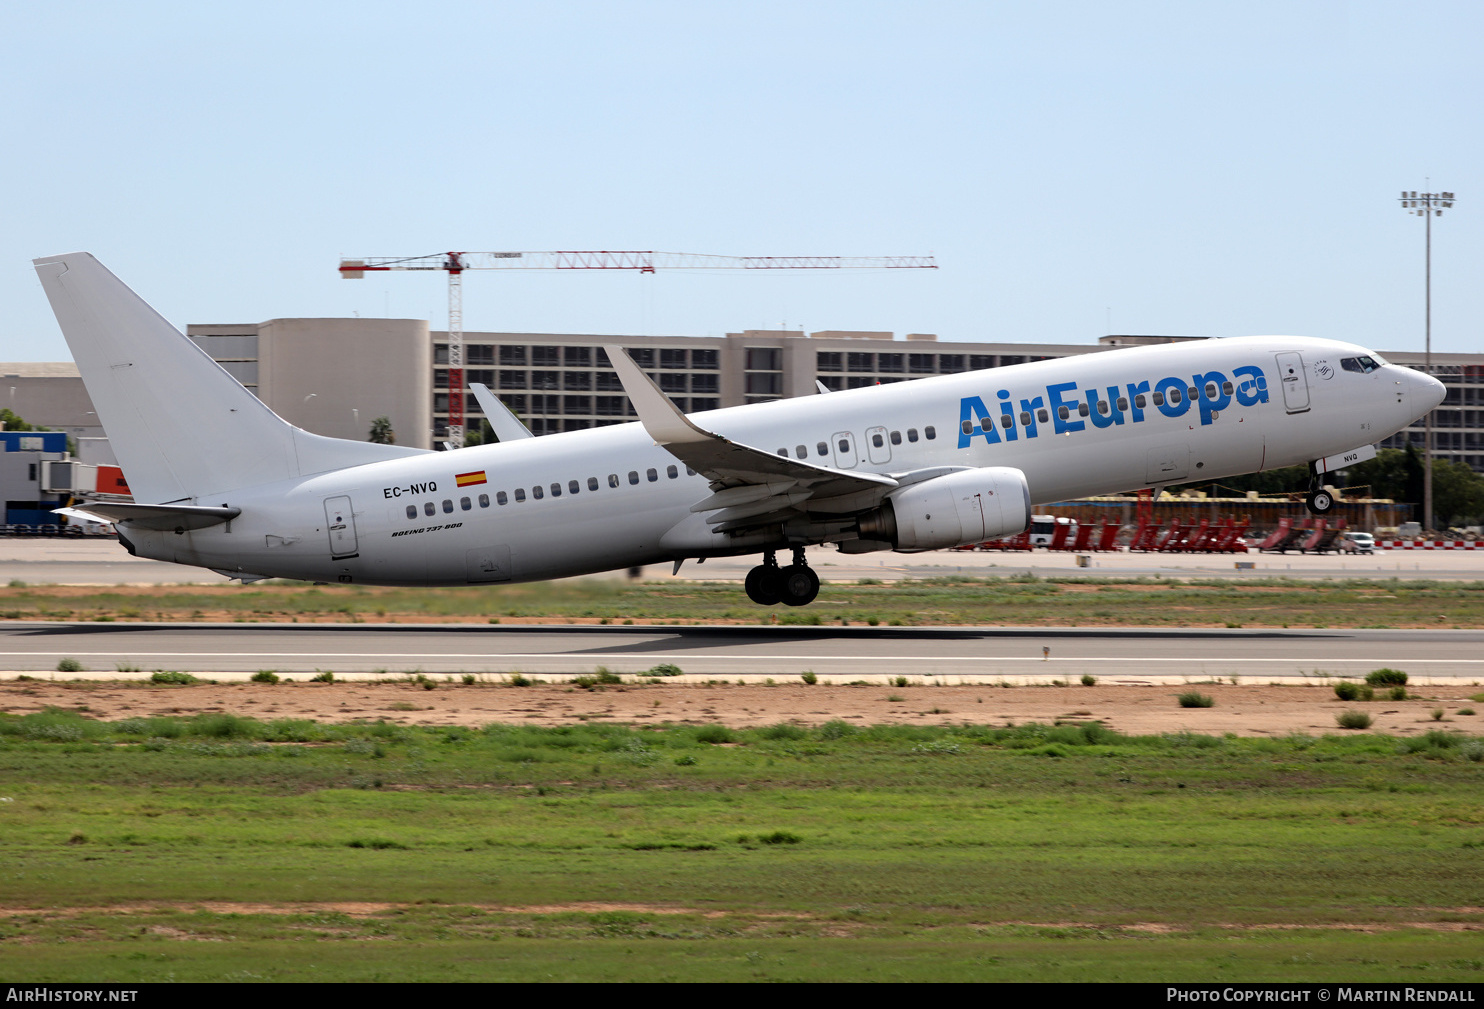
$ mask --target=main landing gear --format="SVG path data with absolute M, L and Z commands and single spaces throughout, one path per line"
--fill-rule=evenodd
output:
M 781 603 L 791 606 L 804 606 L 816 598 L 820 585 L 819 578 L 807 564 L 802 547 L 793 548 L 793 564 L 780 568 L 774 550 L 765 551 L 763 563 L 750 570 L 745 581 L 746 594 L 753 602 L 767 606 Z
M 1313 515 L 1324 515 L 1333 510 L 1335 502 L 1332 494 L 1320 485 L 1320 475 L 1311 465 L 1311 472 L 1308 491 L 1306 498 L 1306 506 Z

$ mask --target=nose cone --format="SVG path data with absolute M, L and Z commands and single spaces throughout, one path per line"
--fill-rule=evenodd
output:
M 1412 387 L 1410 391 L 1410 401 L 1421 417 L 1440 405 L 1445 399 L 1447 392 L 1445 385 L 1435 378 L 1415 370 L 1412 375 Z

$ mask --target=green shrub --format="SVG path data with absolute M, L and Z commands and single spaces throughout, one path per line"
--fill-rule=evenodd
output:
M 1396 686 L 1405 685 L 1408 681 L 1408 674 L 1402 671 L 1388 668 L 1381 668 L 1368 673 L 1365 679 L 1367 683 L 1373 686 Z
M 801 674 L 802 681 L 807 685 L 815 685 L 819 681 L 817 676 L 811 669 Z
M 1456 714 L 1461 715 L 1471 716 L 1476 713 L 1474 709 L 1465 707 L 1467 708 L 1461 708 L 1456 711 Z
M 1339 699 L 1345 701 L 1353 701 L 1359 698 L 1361 691 L 1360 685 L 1349 682 L 1341 682 L 1334 685 L 1334 692 Z
M 279 677 L 275 671 L 266 669 L 257 671 L 249 678 L 253 682 L 275 684 L 279 682 Z
M 472 685 L 476 683 L 477 678 L 475 674 L 467 673 L 462 675 L 462 682 L 466 685 Z
M 310 678 L 310 682 L 315 682 L 334 683 L 334 675 L 332 671 L 320 671 Z
M 1214 698 L 1194 691 L 1189 691 L 1178 695 L 1178 701 L 1181 707 L 1188 708 L 1209 708 L 1214 706 Z
M 759 841 L 764 844 L 774 845 L 785 844 L 799 844 L 803 839 L 802 837 L 789 831 L 777 830 L 770 834 L 762 835 L 759 837 Z
M 1373 722 L 1372 716 L 1364 711 L 1348 710 L 1337 714 L 1335 718 L 1340 727 L 1348 729 L 1365 729 L 1370 727 Z
M 1445 709 L 1441 708 L 1434 708 L 1430 713 L 1433 720 L 1436 721 L 1442 721 L 1445 714 Z
M 684 675 L 681 667 L 672 663 L 661 663 L 648 670 L 648 675 L 656 677 L 670 677 Z
M 830 720 L 819 727 L 819 736 L 826 740 L 838 740 L 856 732 L 857 728 L 841 720 Z
M 513 687 L 525 687 L 533 685 L 534 680 L 526 677 L 522 674 L 517 672 L 511 674 L 509 678 L 509 685 Z
M 713 744 L 730 743 L 735 741 L 735 734 L 728 727 L 721 725 L 706 725 L 697 730 L 695 737 L 698 742 Z
M 1388 698 L 1393 701 L 1402 701 L 1408 698 L 1407 689 L 1403 686 L 1395 686 L 1388 692 Z
M 157 670 L 152 673 L 150 682 L 156 684 L 179 685 L 188 685 L 198 683 L 198 679 L 191 674 L 183 672 Z
M 781 723 L 763 728 L 759 732 L 765 740 L 799 740 L 807 737 L 807 731 L 799 726 L 787 723 Z
M 73 658 L 63 658 L 58 663 L 56 669 L 60 672 L 78 672 L 82 671 L 82 666 L 81 662 Z
M 617 685 L 622 683 L 621 677 L 603 666 L 599 666 L 596 671 L 595 676 L 595 682 L 599 684 L 608 685 Z
M 906 676 L 897 676 L 892 680 L 892 685 L 900 688 L 904 688 L 908 686 L 908 680 Z
M 1093 686 L 1097 684 L 1097 678 L 1091 674 L 1083 674 L 1081 681 L 1082 685 L 1087 686 Z

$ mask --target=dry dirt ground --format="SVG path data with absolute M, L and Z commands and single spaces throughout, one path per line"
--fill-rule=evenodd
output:
M 678 684 L 608 686 L 587 690 L 560 683 L 517 688 L 495 683 L 439 683 L 433 691 L 409 683 L 247 683 L 169 687 L 126 682 L 58 683 L 32 680 L 0 682 L 0 710 L 22 715 L 51 706 L 83 710 L 89 716 L 110 721 L 129 717 L 226 712 L 263 719 L 306 718 L 329 722 L 382 719 L 399 724 L 479 726 L 493 722 L 559 725 L 600 719 L 627 724 L 724 724 L 738 728 L 787 722 L 813 726 L 836 718 L 860 724 L 1008 724 L 1098 721 L 1128 735 L 1186 731 L 1251 736 L 1338 732 L 1336 714 L 1353 708 L 1373 715 L 1373 731 L 1404 735 L 1439 728 L 1484 733 L 1484 717 L 1457 713 L 1459 709 L 1484 709 L 1484 703 L 1468 700 L 1478 687 L 1422 686 L 1420 698 L 1403 701 L 1341 702 L 1328 686 L 1229 685 L 1225 684 L 1124 686 L 910 686 Z M 1176 695 L 1192 689 L 1215 699 L 1211 708 L 1181 708 Z M 1442 708 L 1443 721 L 1434 721 L 1433 711 Z

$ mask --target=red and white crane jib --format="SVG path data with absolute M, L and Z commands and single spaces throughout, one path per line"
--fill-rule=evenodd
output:
M 339 271 L 342 279 L 363 279 L 366 272 L 417 271 L 443 271 L 449 275 L 448 383 L 448 441 L 455 449 L 463 445 L 464 419 L 461 274 L 466 270 L 517 269 L 576 270 L 629 270 L 653 274 L 656 270 L 767 269 L 938 269 L 933 256 L 849 257 L 812 256 L 792 257 L 743 257 L 673 252 L 592 250 L 536 252 L 452 252 L 416 257 L 374 257 L 341 260 Z

